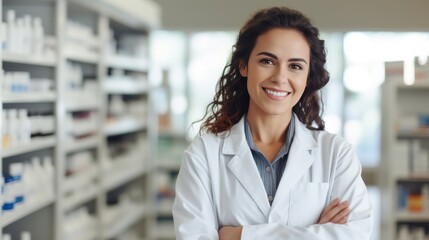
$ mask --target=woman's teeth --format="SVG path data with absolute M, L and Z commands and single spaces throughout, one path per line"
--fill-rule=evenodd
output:
M 279 92 L 267 89 L 264 90 L 268 93 L 268 94 L 280 97 L 284 97 L 289 93 L 287 92 Z

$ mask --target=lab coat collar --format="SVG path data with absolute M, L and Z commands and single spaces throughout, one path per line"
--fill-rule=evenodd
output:
M 296 130 L 289 154 L 286 166 L 278 187 L 273 203 L 272 207 L 273 209 L 284 206 L 284 202 L 288 200 L 287 196 L 289 192 L 300 180 L 312 165 L 316 159 L 312 155 L 313 149 L 317 148 L 318 145 L 314 138 L 313 134 L 311 132 L 303 123 L 299 121 L 298 117 L 294 114 L 295 120 L 295 124 Z
M 270 206 L 267 197 L 266 192 L 250 150 L 246 142 L 244 130 L 245 120 L 243 116 L 240 121 L 232 127 L 231 131 L 225 137 L 222 153 L 226 155 L 235 155 L 228 163 L 228 167 L 248 192 L 257 204 L 262 212 L 268 217 L 270 212 Z M 295 134 L 289 154 L 288 161 L 273 203 L 273 208 L 286 200 L 287 193 L 299 180 L 312 164 L 314 160 L 311 156 L 311 149 L 317 147 L 317 143 L 309 130 L 300 121 L 294 113 L 293 116 L 295 119 Z
M 245 117 L 243 116 L 238 123 L 233 126 L 230 132 L 225 133 L 225 141 L 222 149 L 222 153 L 228 155 L 235 155 L 245 146 L 246 142 L 244 128 L 245 121 Z M 293 112 L 293 116 L 295 119 L 295 133 L 291 148 L 295 145 L 295 148 L 298 148 L 302 150 L 306 150 L 310 151 L 318 146 L 316 142 L 309 129 L 307 129 L 305 125 L 299 120 L 297 116 Z
M 253 158 L 250 148 L 247 144 L 244 131 L 245 118 L 243 117 L 238 123 L 234 125 L 230 132 L 226 137 L 223 146 L 222 153 L 226 155 L 234 155 L 227 165 L 230 170 L 246 190 L 256 203 L 263 214 L 268 218 L 270 207 L 262 180 L 260 176 Z

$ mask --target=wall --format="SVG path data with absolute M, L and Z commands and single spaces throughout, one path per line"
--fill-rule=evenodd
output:
M 429 4 L 429 0 L 361 0 L 357 1 L 347 0 L 305 0 L 301 1 L 259 0 L 196 0 L 154 0 L 159 3 L 163 11 L 162 18 L 162 28 L 171 30 L 175 29 L 186 30 L 237 30 L 254 11 L 262 7 L 277 6 L 287 6 L 301 11 L 311 18 L 316 26 L 325 31 L 362 30 L 407 31 L 429 31 L 429 17 L 428 19 Z

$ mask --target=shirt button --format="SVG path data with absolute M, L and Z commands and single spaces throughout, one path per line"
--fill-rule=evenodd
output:
M 265 170 L 267 173 L 271 172 L 271 168 L 270 167 L 266 167 Z
M 271 195 L 269 196 L 268 197 L 269 202 L 272 202 L 273 201 L 273 197 Z

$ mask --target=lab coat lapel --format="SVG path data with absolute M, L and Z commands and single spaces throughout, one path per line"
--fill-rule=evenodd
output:
M 273 208 L 280 204 L 284 206 L 284 201 L 287 201 L 287 197 L 290 190 L 297 184 L 304 174 L 308 172 L 309 169 L 312 165 L 315 160 L 311 154 L 312 149 L 316 148 L 317 144 L 313 136 L 309 130 L 302 124 L 298 118 L 294 114 L 295 120 L 295 132 L 294 139 L 291 146 L 286 166 L 277 190 L 275 198 L 273 204 Z
M 222 153 L 226 155 L 235 155 L 228 163 L 228 167 L 255 202 L 265 216 L 268 217 L 270 206 L 267 199 L 266 192 L 252 155 L 245 138 L 244 127 L 244 118 L 242 118 L 239 123 L 232 128 L 230 134 L 225 139 Z

